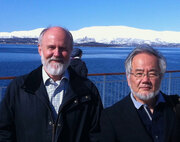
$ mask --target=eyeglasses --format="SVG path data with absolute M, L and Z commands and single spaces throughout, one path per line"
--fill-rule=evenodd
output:
M 136 73 L 129 73 L 135 76 L 136 78 L 141 79 L 145 77 L 143 76 L 146 76 L 151 79 L 154 79 L 159 77 L 160 75 L 160 73 L 152 72 L 146 73 L 148 74 L 138 72 Z

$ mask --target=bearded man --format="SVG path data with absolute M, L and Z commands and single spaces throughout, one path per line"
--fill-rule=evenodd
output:
M 100 96 L 96 87 L 89 79 L 80 77 L 71 67 L 69 67 L 71 52 L 73 48 L 73 37 L 69 31 L 61 27 L 51 27 L 43 30 L 39 36 L 38 51 L 41 57 L 42 65 L 30 73 L 19 77 L 12 81 L 8 87 L 5 96 L 0 105 L 0 141 L 3 142 L 90 142 L 96 141 L 97 138 L 95 134 L 99 131 L 99 119 L 102 106 Z
M 177 119 L 174 112 L 173 107 L 178 104 L 178 96 L 175 95 L 169 96 L 166 95 L 160 91 L 160 87 L 163 76 L 166 70 L 166 61 L 164 57 L 156 50 L 151 47 L 144 46 L 146 47 L 138 47 L 133 50 L 128 56 L 125 62 L 126 74 L 129 87 L 130 87 L 131 93 L 123 99 L 114 105 L 109 108 L 105 109 L 102 113 L 100 124 L 101 126 L 101 132 L 100 134 L 101 142 L 171 142 L 180 141 L 174 137 L 177 136 L 174 132 L 176 128 L 177 123 Z

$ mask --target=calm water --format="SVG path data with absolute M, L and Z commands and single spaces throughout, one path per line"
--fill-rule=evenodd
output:
M 40 57 L 38 53 L 37 46 L 33 45 L 0 45 L 0 76 L 17 76 L 22 75 L 28 73 L 34 69 L 41 65 Z M 82 58 L 86 63 L 90 74 L 91 73 L 106 73 L 123 72 L 125 71 L 124 66 L 124 61 L 130 51 L 132 51 L 133 47 L 121 47 L 117 48 L 111 47 L 80 47 L 84 53 Z M 180 48 L 166 48 L 158 47 L 157 49 L 164 54 L 167 60 L 167 70 L 180 70 Z M 105 107 L 109 106 L 121 99 L 124 95 L 129 93 L 128 88 L 126 93 L 119 91 L 115 93 L 108 89 L 112 87 L 110 83 L 109 88 L 107 83 L 105 92 L 108 94 L 114 94 L 112 95 L 105 95 L 103 98 Z M 173 81 L 175 82 L 171 82 L 171 86 L 173 86 L 171 90 L 171 94 L 180 94 L 179 86 L 180 82 L 177 80 Z M 10 80 L 0 80 L 0 86 L 7 86 Z M 113 79 L 118 80 L 117 76 L 108 76 L 106 79 L 113 80 Z M 91 77 L 90 79 L 95 80 L 99 80 L 97 81 L 104 79 L 102 78 Z M 167 81 L 165 84 L 161 86 L 165 86 L 163 90 L 167 93 Z M 102 96 L 104 90 L 98 88 Z M 5 92 L 5 88 L 2 89 L 2 95 Z M 123 87 L 123 84 L 120 84 L 119 88 Z M 0 96 L 0 101 L 3 96 L 4 95 Z M 123 76 L 118 76 L 120 78 Z M 117 91 L 117 89 L 114 90 Z
M 39 66 L 41 64 L 40 57 L 38 53 L 37 46 L 33 45 L 1 45 L 0 43 L 0 76 L 17 76 L 28 73 L 32 70 Z M 83 51 L 84 53 L 82 58 L 86 63 L 90 74 L 91 73 L 107 73 L 120 72 L 124 72 L 124 61 L 128 54 L 133 48 L 134 47 L 80 47 Z M 161 51 L 167 59 L 167 70 L 180 70 L 180 48 L 176 48 L 168 47 L 164 48 L 164 47 L 155 48 Z M 2 80 L 1 83 L 2 85 Z

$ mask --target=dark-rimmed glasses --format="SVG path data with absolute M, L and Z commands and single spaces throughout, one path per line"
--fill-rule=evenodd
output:
M 142 73 L 136 72 L 138 73 L 129 73 L 131 74 L 137 78 L 140 79 L 144 78 L 144 76 L 146 76 L 151 79 L 155 79 L 159 77 L 160 75 L 160 73 L 152 72 L 146 73 L 148 74 Z

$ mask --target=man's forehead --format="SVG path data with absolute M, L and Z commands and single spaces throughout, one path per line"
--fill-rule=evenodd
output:
M 146 57 L 153 58 L 158 58 L 156 56 L 150 53 L 146 52 L 141 52 L 143 53 L 139 53 L 134 56 L 132 60 L 135 58 L 142 58 Z
M 49 36 L 63 37 L 67 37 L 68 33 L 67 35 L 67 32 L 61 29 L 51 29 L 47 30 L 44 34 L 44 37 Z
M 158 58 L 155 56 L 151 54 L 139 54 L 135 56 L 134 57 L 131 64 L 132 69 L 137 70 L 144 70 L 146 69 L 151 70 L 157 70 L 159 69 L 159 65 Z
M 48 41 L 46 40 L 50 41 L 48 40 L 53 41 L 53 40 L 60 41 L 69 42 L 70 41 L 70 37 L 69 39 L 67 33 L 62 31 L 63 32 L 57 31 L 47 31 L 44 35 L 42 39 L 42 41 Z

